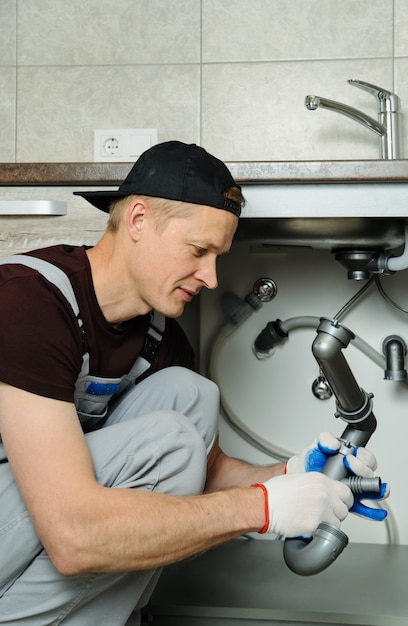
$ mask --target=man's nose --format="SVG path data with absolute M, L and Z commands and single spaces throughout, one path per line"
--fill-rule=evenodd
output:
M 218 285 L 217 271 L 216 264 L 216 258 L 213 259 L 207 256 L 203 261 L 203 262 L 199 269 L 196 273 L 196 277 L 209 289 L 215 289 Z

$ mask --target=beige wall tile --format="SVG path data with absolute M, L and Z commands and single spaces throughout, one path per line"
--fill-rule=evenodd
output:
M 16 96 L 16 70 L 12 67 L 0 67 L 0 109 L 1 113 L 0 118 L 0 162 L 15 162 L 15 137 L 16 127 L 15 118 Z
M 322 110 L 312 112 L 303 107 L 306 94 L 318 95 L 354 106 L 377 118 L 376 98 L 347 84 L 347 79 L 354 77 L 386 87 L 392 82 L 392 61 L 312 61 L 308 62 L 228 64 L 206 65 L 203 69 L 203 110 L 202 141 L 204 145 L 225 160 L 271 160 L 374 159 L 379 158 L 378 138 L 376 134 L 342 115 Z
M 404 56 L 408 56 L 408 0 L 395 0 L 395 57 Z
M 151 65 L 145 66 L 123 66 L 120 71 L 114 67 L 38 68 L 21 68 L 19 75 L 18 92 L 18 125 L 19 129 L 17 149 L 18 161 L 34 162 L 59 161 L 93 161 L 93 130 L 100 128 L 158 128 L 159 141 L 177 138 L 186 141 L 199 141 L 199 68 L 195 65 Z
M 255 0 L 203 0 L 203 62 L 333 58 L 384 57 L 392 55 L 392 18 L 393 0 L 371 0 L 369 4 L 352 0 Z
M 16 0 L 1 0 L 0 5 L 0 66 L 15 65 L 16 61 Z
M 34 0 L 19 0 L 18 45 L 20 65 L 67 65 L 78 64 L 107 65 L 141 63 L 175 63 L 198 62 L 200 50 L 200 0 L 85 0 Z
M 403 156 L 408 159 L 408 84 L 407 80 L 408 70 L 408 57 L 395 60 L 395 76 L 396 92 L 401 100 L 401 120 Z
M 16 32 L 16 0 L 0 0 L 0 66 L 7 65 L 13 71 L 1 74 L 0 161 L 93 161 L 93 130 L 97 128 L 158 127 L 160 141 L 175 138 L 204 144 L 225 159 L 378 158 L 377 137 L 344 117 L 325 111 L 309 112 L 303 107 L 304 96 L 309 92 L 345 102 L 376 117 L 375 99 L 347 85 L 346 80 L 353 77 L 379 84 L 400 94 L 403 118 L 408 118 L 408 99 L 405 95 L 404 57 L 408 57 L 408 0 L 371 0 L 369 4 L 352 0 L 158 0 L 18 0 L 18 20 Z M 405 123 L 404 132 L 408 155 L 408 129 Z M 15 70 L 18 76 L 18 89 L 16 93 Z M 395 33 L 395 60 L 392 47 Z

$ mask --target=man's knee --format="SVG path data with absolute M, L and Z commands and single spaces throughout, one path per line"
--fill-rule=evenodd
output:
M 174 390 L 175 388 L 181 396 L 187 391 L 193 391 L 196 397 L 203 398 L 217 404 L 219 403 L 219 390 L 216 384 L 209 379 L 189 369 L 179 366 L 174 366 L 161 370 L 160 372 L 167 380 L 170 388 Z
M 158 371 L 145 379 L 120 396 L 112 406 L 105 424 L 107 426 L 126 420 L 160 411 L 174 411 L 188 417 L 201 435 L 209 453 L 217 430 L 219 414 L 219 391 L 217 386 L 210 380 L 188 369 L 177 366 L 172 366 Z
M 137 488 L 160 491 L 164 493 L 190 494 L 201 492 L 205 483 L 207 460 L 206 446 L 202 436 L 189 418 L 175 411 L 162 409 L 102 428 L 86 435 L 87 442 L 91 453 L 98 482 L 108 487 Z

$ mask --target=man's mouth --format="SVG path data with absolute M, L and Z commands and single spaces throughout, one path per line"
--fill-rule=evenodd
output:
M 188 290 L 182 287 L 179 288 L 183 295 L 185 300 L 189 302 L 193 299 L 194 296 L 198 295 L 199 292 L 197 291 Z

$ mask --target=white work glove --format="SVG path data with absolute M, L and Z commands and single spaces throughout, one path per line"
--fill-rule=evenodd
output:
M 328 458 L 336 454 L 341 446 L 340 442 L 333 434 L 323 431 L 313 443 L 304 449 L 301 453 L 290 458 L 285 467 L 285 474 L 304 472 L 321 472 Z M 349 454 L 343 456 L 343 463 L 350 474 L 366 478 L 372 478 L 377 467 L 376 457 L 364 447 L 356 447 L 351 449 Z M 387 511 L 378 507 L 373 508 L 365 505 L 361 500 L 385 500 L 389 495 L 389 485 L 384 482 L 381 486 L 380 494 L 364 493 L 355 495 L 354 503 L 350 510 L 351 512 L 374 521 L 383 521 L 387 515 Z
M 334 435 L 329 432 L 322 432 L 314 441 L 299 454 L 292 457 L 286 462 L 285 473 L 292 473 L 316 471 L 321 472 L 328 458 L 336 454 L 340 448 L 341 443 Z M 363 447 L 350 448 L 350 453 L 343 457 L 343 462 L 349 473 L 366 478 L 372 478 L 377 467 L 377 462 L 375 457 L 370 451 Z
M 351 490 L 345 484 L 331 479 L 319 472 L 288 474 L 274 477 L 263 483 L 252 486 L 263 488 L 265 503 L 265 524 L 260 533 L 274 533 L 284 538 L 291 537 L 312 537 L 319 524 L 324 521 L 338 527 L 346 517 L 349 509 L 353 504 L 353 496 Z

